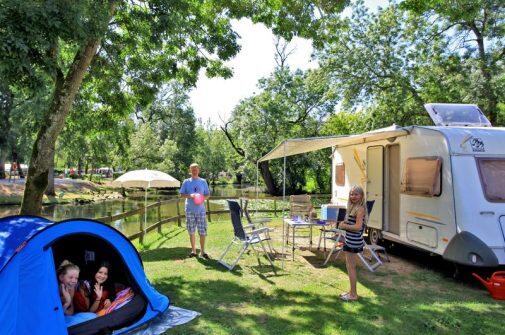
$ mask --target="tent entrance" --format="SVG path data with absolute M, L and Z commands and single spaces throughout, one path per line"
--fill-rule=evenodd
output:
M 112 288 L 130 287 L 134 291 L 135 295 L 132 301 L 108 314 L 96 318 L 70 327 L 68 329 L 69 334 L 75 335 L 108 334 L 113 330 L 122 328 L 132 324 L 137 321 L 145 314 L 147 307 L 147 300 L 132 275 L 126 263 L 119 252 L 107 241 L 101 237 L 89 234 L 72 234 L 60 238 L 54 242 L 51 246 L 56 267 L 65 260 L 67 260 L 79 266 L 80 269 L 79 280 L 92 280 L 98 268 L 103 261 L 107 261 L 110 265 L 108 282 L 110 282 Z

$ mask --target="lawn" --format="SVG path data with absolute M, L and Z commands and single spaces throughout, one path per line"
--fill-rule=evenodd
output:
M 169 296 L 172 304 L 203 313 L 196 320 L 170 330 L 167 334 L 409 334 L 417 333 L 448 334 L 500 334 L 505 330 L 505 303 L 492 300 L 486 291 L 460 281 L 456 281 L 440 272 L 413 264 L 409 260 L 397 256 L 375 273 L 370 273 L 361 266 L 358 271 L 358 292 L 362 298 L 357 302 L 341 302 L 338 296 L 349 288 L 343 256 L 324 269 L 318 265 L 323 261 L 321 254 L 315 254 L 307 250 L 298 252 L 294 261 L 286 261 L 282 270 L 280 260 L 276 260 L 277 276 L 272 271 L 266 260 L 262 260 L 263 266 L 259 266 L 254 253 L 245 256 L 233 272 L 226 271 L 216 260 L 232 237 L 231 222 L 223 219 L 209 224 L 208 252 L 214 260 L 187 258 L 189 251 L 187 234 L 184 228 L 171 225 L 164 228 L 161 235 L 153 232 L 146 237 L 146 245 L 140 248 L 146 272 L 150 280 L 159 291 Z M 276 238 L 280 241 L 281 222 L 278 218 L 272 225 L 276 228 Z M 279 242 L 273 246 L 281 251 Z

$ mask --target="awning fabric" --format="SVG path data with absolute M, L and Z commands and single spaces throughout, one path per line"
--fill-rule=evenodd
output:
M 340 147 L 386 139 L 391 138 L 408 135 L 410 128 L 403 128 L 393 125 L 393 126 L 376 130 L 362 134 L 345 136 L 339 136 L 317 137 L 307 138 L 289 139 L 282 142 L 267 154 L 259 159 L 258 162 L 266 161 L 293 155 L 315 151 L 330 147 Z

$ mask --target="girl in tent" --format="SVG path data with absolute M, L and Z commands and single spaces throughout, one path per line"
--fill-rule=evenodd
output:
M 358 299 L 356 286 L 357 282 L 356 267 L 356 254 L 363 251 L 364 244 L 363 233 L 365 227 L 366 213 L 364 194 L 363 189 L 359 186 L 351 186 L 347 207 L 345 220 L 339 224 L 339 228 L 346 231 L 345 237 L 345 241 L 343 249 L 346 257 L 346 266 L 350 282 L 350 291 L 341 295 L 340 298 L 345 301 L 354 301 Z
M 97 313 L 101 310 L 109 307 L 114 298 L 114 290 L 109 279 L 110 266 L 108 262 L 102 262 L 98 267 L 94 273 L 94 277 L 90 281 L 86 280 L 79 282 L 79 286 L 75 293 L 73 300 L 75 310 L 81 312 L 90 312 Z
M 74 314 L 74 310 L 73 297 L 74 299 L 76 285 L 78 281 L 80 271 L 78 266 L 66 260 L 64 260 L 57 270 L 57 275 L 59 282 L 59 291 L 63 309 L 64 311 L 66 324 L 69 326 L 92 319 L 97 316 L 93 313 L 80 313 Z

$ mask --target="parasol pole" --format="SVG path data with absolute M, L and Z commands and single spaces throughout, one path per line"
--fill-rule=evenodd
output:
M 283 148 L 284 163 L 283 168 L 283 207 L 282 211 L 283 225 L 283 233 L 282 240 L 283 238 L 282 249 L 282 256 L 283 254 L 282 263 L 282 269 L 284 269 L 284 260 L 287 255 L 284 255 L 285 249 L 285 245 L 286 241 L 285 238 L 287 239 L 285 235 L 285 216 L 284 209 L 285 195 L 286 187 L 285 189 L 286 181 L 286 141 L 284 141 Z
M 147 193 L 148 189 L 150 186 L 150 181 L 148 181 L 147 187 L 145 189 L 145 195 L 144 212 L 144 219 L 143 232 L 142 232 L 145 237 L 146 226 L 147 224 Z

